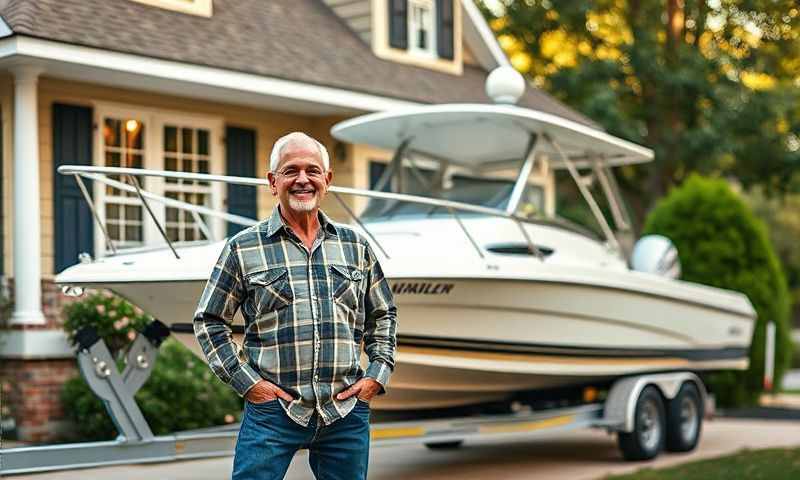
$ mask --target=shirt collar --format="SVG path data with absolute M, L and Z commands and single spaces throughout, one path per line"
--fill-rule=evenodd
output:
M 280 213 L 279 205 L 276 205 L 273 210 L 269 219 L 267 230 L 267 236 L 271 237 L 286 227 L 285 223 Z M 338 232 L 334 222 L 332 222 L 328 216 L 320 209 L 318 212 L 318 218 L 322 229 L 330 234 L 334 236 L 338 236 Z

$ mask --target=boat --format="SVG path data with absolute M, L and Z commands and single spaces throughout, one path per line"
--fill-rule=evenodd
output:
M 387 394 L 373 399 L 373 409 L 414 411 L 512 401 L 521 394 L 588 385 L 603 385 L 622 377 L 650 372 L 739 370 L 748 368 L 748 353 L 756 316 L 753 306 L 742 293 L 681 281 L 677 250 L 664 236 L 646 236 L 631 246 L 631 226 L 611 169 L 653 160 L 652 151 L 585 124 L 514 105 L 520 82 L 508 69 L 492 72 L 486 87 L 497 103 L 427 105 L 365 115 L 337 123 L 330 133 L 340 141 L 393 150 L 393 158 L 378 174 L 372 191 L 332 186 L 331 193 L 377 252 L 399 309 L 397 363 Z M 174 336 L 202 359 L 191 322 L 197 301 L 225 241 L 175 245 L 164 235 L 167 245 L 155 249 L 121 250 L 97 259 L 87 259 L 59 274 L 55 281 L 69 289 L 104 288 L 123 296 L 169 326 Z M 252 220 L 144 192 L 137 181 L 126 184 L 114 178 L 169 177 L 248 185 L 266 185 L 263 179 L 107 167 L 61 166 L 59 172 L 137 193 L 143 203 L 157 202 L 242 225 L 255 224 Z M 572 190 L 581 196 L 594 228 L 561 218 L 555 204 L 556 177 L 572 180 Z M 233 324 L 234 340 L 241 344 L 244 329 L 239 316 Z M 598 201 L 593 193 L 602 192 L 605 200 Z

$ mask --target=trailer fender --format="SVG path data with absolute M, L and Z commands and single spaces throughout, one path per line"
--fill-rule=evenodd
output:
M 643 389 L 649 385 L 654 385 L 667 401 L 673 399 L 679 391 L 681 386 L 686 382 L 691 382 L 695 384 L 700 392 L 703 403 L 707 401 L 707 392 L 701 379 L 695 374 L 691 372 L 672 372 L 668 373 L 641 375 L 620 379 L 612 385 L 604 406 L 604 426 L 613 431 L 633 432 L 636 403 Z

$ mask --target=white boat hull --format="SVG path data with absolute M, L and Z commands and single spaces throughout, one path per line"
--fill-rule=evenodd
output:
M 543 281 L 424 278 L 389 278 L 399 310 L 397 363 L 388 394 L 373 400 L 376 409 L 413 409 L 457 406 L 509 398 L 514 392 L 603 382 L 626 375 L 653 371 L 742 369 L 747 367 L 747 350 L 752 332 L 752 318 L 712 307 L 617 289 Z M 108 287 L 125 297 L 174 329 L 176 337 L 202 359 L 203 355 L 191 330 L 191 319 L 205 281 L 104 283 Z M 241 317 L 234 322 L 236 343 L 241 343 Z

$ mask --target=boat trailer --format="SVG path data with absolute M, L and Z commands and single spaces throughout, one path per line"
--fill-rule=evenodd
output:
M 523 410 L 512 413 L 473 415 L 453 418 L 375 422 L 371 426 L 371 443 L 373 447 L 421 443 L 432 449 L 459 447 L 465 440 L 494 439 L 551 435 L 578 428 L 601 428 L 618 433 L 623 454 L 627 459 L 647 459 L 655 457 L 665 447 L 673 451 L 687 451 L 693 449 L 699 439 L 700 425 L 708 400 L 703 382 L 692 372 L 670 372 L 627 377 L 614 382 L 604 401 L 575 406 L 552 408 L 537 411 Z M 76 333 L 77 359 L 81 374 L 91 389 L 103 402 L 119 433 L 116 440 L 0 449 L 0 475 L 6 475 L 127 464 L 175 461 L 233 455 L 239 424 L 157 436 L 153 434 L 134 397 L 151 373 L 157 359 L 159 345 L 171 334 L 167 326 L 156 320 L 139 333 L 126 353 L 124 370 L 119 373 L 114 359 L 105 343 L 93 328 L 87 327 Z M 687 431 L 686 421 L 695 421 L 694 436 L 671 446 L 666 435 L 675 429 Z M 696 393 L 698 402 L 685 402 L 687 386 Z M 678 401 L 678 416 L 671 418 L 669 405 Z M 687 411 L 694 416 L 685 419 Z

